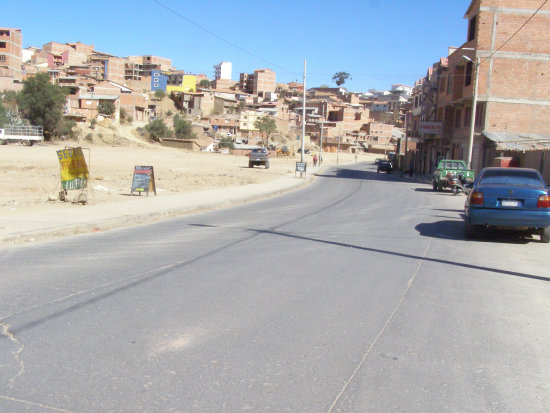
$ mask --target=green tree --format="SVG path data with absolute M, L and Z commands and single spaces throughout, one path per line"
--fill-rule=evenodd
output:
M 40 73 L 24 81 L 23 89 L 17 96 L 17 103 L 21 111 L 28 120 L 34 125 L 42 125 L 47 138 L 59 134 L 59 129 L 62 125 L 62 118 L 63 110 L 66 100 L 67 90 L 59 86 L 50 83 L 50 76 L 46 73 Z
M 183 118 L 179 115 L 175 115 L 173 119 L 173 124 L 175 136 L 180 139 L 196 139 L 196 134 L 193 133 L 192 128 L 192 124 L 188 121 Z
M 0 102 L 0 128 L 1 128 L 9 124 L 9 118 L 7 113 L 7 109 L 3 106 L 2 102 Z
M 234 144 L 231 137 L 225 137 L 221 139 L 218 145 L 218 148 L 227 148 L 234 149 Z
M 264 145 L 267 147 L 271 136 L 276 132 L 277 128 L 276 121 L 268 116 L 266 115 L 256 120 L 254 126 L 257 129 L 265 136 Z
M 199 85 L 198 86 L 202 88 L 209 88 L 211 87 L 211 83 L 210 81 L 206 79 L 202 79 L 199 83 Z
M 116 109 L 115 105 L 112 101 L 106 100 L 101 100 L 98 105 L 98 113 L 99 113 L 106 116 L 111 116 L 115 113 Z
M 61 136 L 64 136 L 70 139 L 75 139 L 78 135 L 76 122 L 73 120 L 66 120 L 61 123 L 59 131 Z
M 154 97 L 159 100 L 161 100 L 165 97 L 166 93 L 161 89 L 157 89 L 154 94 Z
M 340 87 L 342 85 L 349 79 L 351 80 L 349 73 L 345 72 L 336 72 L 332 78 L 332 79 L 336 84 L 336 85 Z
M 154 140 L 159 142 L 162 138 L 171 136 L 171 132 L 164 122 L 164 121 L 160 119 L 156 119 L 148 123 L 145 127 L 146 130 L 153 139 Z
M 17 92 L 16 92 L 12 90 L 5 90 L 4 92 L 0 92 L 2 102 L 7 110 L 13 112 L 11 113 L 15 113 L 18 111 L 17 106 Z

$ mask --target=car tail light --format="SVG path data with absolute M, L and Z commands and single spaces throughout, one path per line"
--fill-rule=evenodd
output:
M 537 206 L 537 208 L 550 208 L 550 195 L 540 195 L 538 199 Z
M 484 204 L 484 200 L 483 193 L 478 191 L 476 191 L 472 193 L 470 197 L 470 205 L 482 205 Z

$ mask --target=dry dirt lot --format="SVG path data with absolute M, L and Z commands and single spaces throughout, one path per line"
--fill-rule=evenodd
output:
M 51 204 L 60 202 L 47 199 L 56 199 L 61 189 L 60 178 L 60 168 L 56 151 L 66 147 L 83 146 L 90 173 L 88 204 L 95 204 L 128 199 L 135 165 L 152 165 L 154 169 L 157 195 L 161 197 L 181 192 L 202 190 L 230 186 L 238 186 L 269 181 L 285 175 L 294 174 L 295 162 L 300 160 L 299 154 L 294 157 L 271 157 L 271 168 L 266 170 L 262 167 L 248 168 L 247 156 L 204 152 L 195 153 L 167 147 L 139 140 L 123 129 L 120 136 L 111 144 L 82 142 L 47 142 L 28 147 L 15 144 L 0 146 L 0 175 L 2 183 L 0 190 L 0 211 L 21 211 L 40 208 L 50 208 Z M 339 153 L 339 164 L 355 162 L 355 155 Z M 336 154 L 323 153 L 324 165 L 336 164 Z M 375 159 L 373 154 L 358 154 L 358 161 Z M 310 169 L 312 165 L 312 154 L 304 155 Z

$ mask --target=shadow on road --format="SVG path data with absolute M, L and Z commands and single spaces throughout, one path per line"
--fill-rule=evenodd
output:
M 360 169 L 354 169 L 347 167 L 332 167 L 332 168 L 322 173 L 316 174 L 317 177 L 347 179 L 356 179 L 389 182 L 417 182 L 413 179 L 402 177 L 401 178 L 400 171 L 396 171 L 389 173 L 382 172 L 378 173 L 376 171 Z M 357 164 L 357 166 L 365 166 L 365 164 Z
M 338 246 L 389 255 L 426 261 L 478 270 L 493 272 L 501 274 L 544 281 L 550 281 L 550 277 L 545 277 L 506 270 L 459 262 L 421 256 L 369 247 L 334 241 L 325 240 L 293 234 L 271 230 L 265 230 L 245 228 L 240 229 L 258 234 L 266 234 L 280 236 Z M 465 238 L 461 234 L 463 231 L 463 225 L 462 221 L 443 221 L 449 223 L 445 225 L 444 234 L 453 234 L 454 236 L 448 238 L 456 239 Z M 188 224 L 191 226 L 214 228 L 226 228 L 226 227 L 203 224 Z M 426 234 L 435 234 L 434 227 L 425 228 Z M 434 226 L 440 224 L 434 222 Z M 234 227 L 229 227 L 232 229 L 238 229 Z M 460 230 L 457 228 L 460 224 Z M 438 237 L 433 235 L 430 237 Z M 422 225 L 421 223 L 417 228 Z
M 464 234 L 464 222 L 462 218 L 458 220 L 447 220 L 430 223 L 423 223 L 419 224 L 414 228 L 423 236 L 432 238 L 449 239 L 465 239 Z M 516 231 L 479 230 L 477 234 L 476 241 L 493 243 L 520 244 L 526 244 L 533 241 L 538 242 L 531 235 L 524 232 Z
M 221 228 L 242 231 L 247 231 L 251 234 L 188 260 L 179 261 L 146 271 L 140 274 L 116 281 L 112 284 L 94 288 L 94 296 L 69 305 L 65 308 L 37 318 L 11 329 L 10 333 L 15 336 L 24 331 L 67 314 L 84 308 L 102 300 L 161 277 L 174 271 L 204 259 L 210 258 L 212 255 L 236 245 L 247 242 L 260 235 L 268 235 L 279 236 L 348 248 L 352 248 L 363 251 L 430 262 L 511 276 L 549 282 L 550 277 L 546 277 L 461 262 L 410 254 L 382 249 L 308 237 L 267 229 L 267 230 L 248 228 L 225 227 L 207 224 L 194 223 L 189 225 L 194 227 Z M 428 224 L 421 224 L 416 228 L 427 237 L 449 237 L 452 233 L 456 239 L 459 230 L 457 221 L 443 221 L 438 223 Z M 9 319 L 18 314 L 1 317 L 0 322 L 5 323 Z M 8 335 L 0 335 L 0 341 L 9 339 Z M 71 295 L 71 299 L 77 299 L 79 294 Z M 98 292 L 102 289 L 107 290 L 102 293 Z

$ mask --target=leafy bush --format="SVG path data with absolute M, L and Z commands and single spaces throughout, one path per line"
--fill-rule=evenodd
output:
M 159 100 L 161 100 L 165 97 L 166 93 L 162 90 L 161 89 L 157 89 L 154 94 L 154 97 Z
M 100 101 L 98 105 L 98 112 L 103 115 L 107 116 L 111 116 L 115 113 L 116 109 L 115 104 L 111 101 Z
M 204 88 L 209 88 L 211 87 L 211 83 L 210 81 L 206 79 L 202 79 L 199 83 L 199 87 Z
M 162 119 L 156 119 L 147 124 L 145 128 L 154 141 L 158 141 L 162 138 L 171 136 L 171 132 Z
M 59 131 L 61 135 L 70 139 L 75 139 L 78 135 L 78 133 L 76 129 L 77 123 L 73 120 L 66 120 L 64 121 L 63 121 Z
M 173 119 L 173 125 L 176 137 L 180 139 L 196 139 L 196 135 L 192 131 L 192 123 L 184 119 L 179 115 L 175 115 Z
M 234 144 L 231 137 L 226 137 L 221 139 L 218 145 L 218 148 L 227 148 L 234 149 Z

